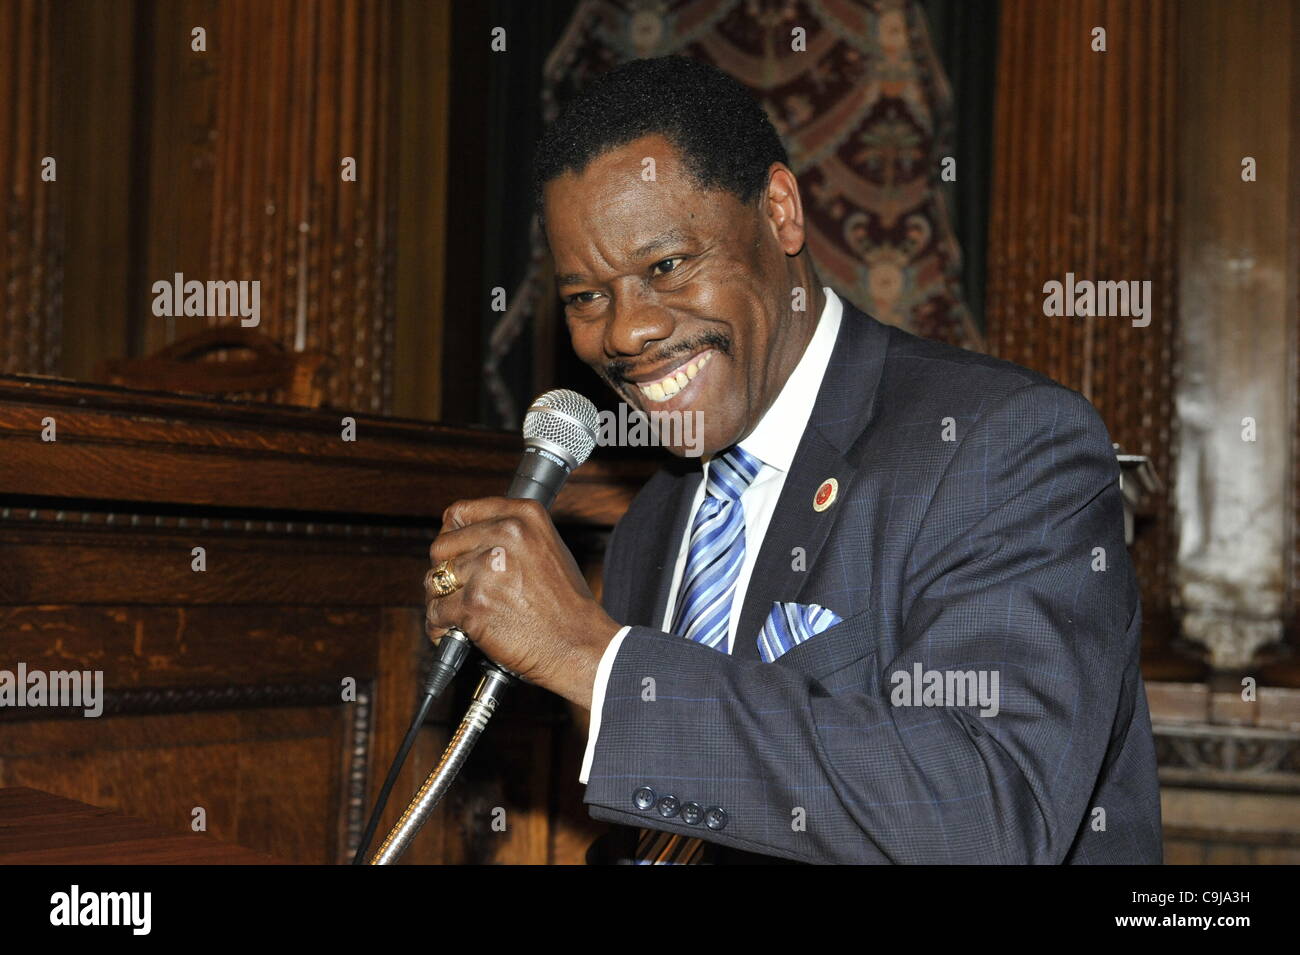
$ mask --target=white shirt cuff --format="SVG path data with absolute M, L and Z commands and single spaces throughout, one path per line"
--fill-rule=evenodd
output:
M 593 686 L 588 739 L 579 777 L 579 781 L 585 785 L 588 780 L 598 734 L 606 689 L 615 657 L 621 644 L 632 627 L 624 626 L 611 640 L 599 661 Z

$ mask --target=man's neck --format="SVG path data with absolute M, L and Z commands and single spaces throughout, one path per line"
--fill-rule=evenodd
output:
M 825 309 L 827 298 L 814 268 L 807 261 L 797 263 L 798 273 L 795 287 L 800 287 L 806 290 L 807 309 L 803 312 L 792 314 L 790 326 L 799 328 L 798 341 L 793 360 L 785 371 L 783 381 L 793 372 L 814 334 L 821 316 Z

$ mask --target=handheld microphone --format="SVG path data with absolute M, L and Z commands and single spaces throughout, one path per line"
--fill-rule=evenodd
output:
M 528 409 L 521 427 L 526 447 L 506 495 L 510 498 L 538 500 L 548 511 L 571 472 L 587 460 L 597 441 L 598 413 L 590 400 L 572 390 L 556 389 L 539 396 Z M 438 653 L 425 683 L 425 695 L 439 696 L 459 670 L 470 649 L 470 640 L 459 627 L 451 627 L 439 642 Z
M 524 454 L 507 493 L 507 497 L 538 500 L 548 511 L 571 471 L 586 461 L 597 442 L 598 414 L 591 401 L 571 390 L 558 389 L 547 392 L 536 399 L 526 414 L 522 428 L 525 445 Z
M 572 470 L 585 462 L 597 443 L 598 414 L 592 402 L 572 390 L 556 389 L 539 396 L 530 407 L 523 422 L 524 452 L 506 496 L 511 498 L 536 500 L 549 510 Z M 430 773 L 370 863 L 374 865 L 391 865 L 401 856 L 449 787 L 495 710 L 505 689 L 518 675 L 488 659 L 466 715 L 448 745 L 438 766 Z M 459 628 L 451 627 L 440 640 L 438 657 L 426 683 L 425 699 L 430 702 L 452 679 L 469 653 L 470 640 Z M 354 862 L 361 862 L 382 807 L 377 807 Z M 423 720 L 421 713 L 408 733 L 409 740 Z M 410 746 L 404 743 L 402 756 Z
M 522 430 L 526 448 L 505 496 L 514 499 L 538 500 L 548 512 L 572 471 L 587 460 L 597 441 L 598 413 L 591 401 L 578 393 L 567 389 L 554 389 L 536 398 L 525 415 Z M 468 648 L 468 639 L 460 629 L 452 627 L 446 635 Z M 518 674 L 490 661 L 489 666 L 510 677 L 518 678 Z M 463 655 L 455 663 L 458 670 Z

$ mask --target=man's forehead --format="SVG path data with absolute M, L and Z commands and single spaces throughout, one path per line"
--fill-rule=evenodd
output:
M 639 177 L 640 171 L 652 162 L 656 168 L 675 175 L 683 166 L 681 154 L 675 145 L 663 135 L 655 133 L 646 135 L 626 143 L 609 147 L 593 157 L 581 171 L 567 170 L 564 175 L 579 181 L 590 178 L 597 179 L 609 175 L 621 176 L 627 174 L 627 167 L 634 167 Z
M 696 205 L 706 200 L 709 191 L 702 189 L 686 167 L 676 159 L 645 152 L 630 146 L 623 148 L 620 155 L 605 154 L 595 159 L 579 173 L 569 169 L 546 185 L 544 195 L 549 207 L 559 203 L 582 213 L 584 217 L 605 212 L 634 218 L 641 210 L 671 203 L 675 205 L 688 201 Z
M 610 260 L 610 256 L 640 265 L 653 256 L 717 241 L 720 232 L 736 228 L 735 215 L 739 201 L 724 189 L 703 189 L 682 161 L 675 147 L 663 137 L 655 134 L 612 149 L 593 160 L 580 174 L 570 170 L 546 184 L 544 195 L 548 241 L 561 273 L 556 276 L 561 285 L 585 280 L 578 270 L 587 258 Z M 566 264 L 575 271 L 562 270 Z

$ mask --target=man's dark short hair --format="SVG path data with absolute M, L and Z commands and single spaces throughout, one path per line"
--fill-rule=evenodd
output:
M 748 204 L 767 186 L 767 174 L 772 162 L 789 163 L 785 148 L 762 106 L 741 83 L 712 65 L 680 56 L 633 60 L 601 75 L 570 101 L 540 139 L 534 157 L 533 178 L 535 210 L 544 229 L 542 186 L 569 171 L 580 175 L 592 160 L 610 150 L 650 134 L 662 134 L 679 152 L 690 175 L 702 189 L 722 189 Z

